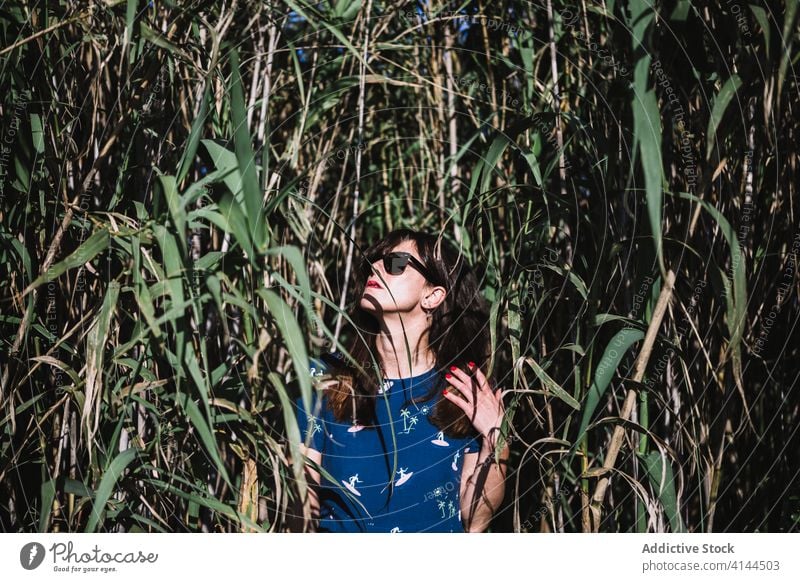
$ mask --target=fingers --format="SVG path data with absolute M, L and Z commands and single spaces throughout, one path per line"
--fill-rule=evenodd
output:
M 501 419 L 504 414 L 504 407 L 502 401 L 502 395 L 500 390 L 493 390 L 486 377 L 479 368 L 471 362 L 464 370 L 455 366 L 451 367 L 445 378 L 449 385 L 443 392 L 443 397 L 451 401 L 465 412 L 478 430 L 482 431 L 487 426 L 496 426 L 498 415 Z
M 502 391 L 494 389 L 490 384 L 488 380 L 482 371 L 479 367 L 474 367 L 474 376 L 477 383 L 480 388 L 486 390 L 493 396 L 498 400 L 502 402 Z
M 480 369 L 471 361 L 465 369 L 454 366 L 451 367 L 449 372 L 445 376 L 446 380 L 463 395 L 466 400 L 471 403 L 478 397 L 478 393 L 484 391 L 497 398 L 486 377 Z
M 445 399 L 449 400 L 458 406 L 466 413 L 468 412 L 468 405 L 463 398 L 455 394 L 454 390 L 446 389 L 441 393 Z
M 476 366 L 471 366 L 474 371 L 474 375 L 478 383 L 478 386 L 482 388 L 489 388 L 489 384 L 485 376 L 480 368 Z
M 445 376 L 445 378 L 467 401 L 471 403 L 473 399 L 475 387 L 473 385 L 473 378 L 458 367 L 453 366 Z

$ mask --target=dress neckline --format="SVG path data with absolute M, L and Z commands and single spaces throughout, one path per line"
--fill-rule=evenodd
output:
M 437 372 L 436 365 L 428 370 L 414 376 L 403 378 L 383 378 L 383 382 L 395 382 L 408 381 L 412 380 L 415 381 L 426 378 L 433 375 Z

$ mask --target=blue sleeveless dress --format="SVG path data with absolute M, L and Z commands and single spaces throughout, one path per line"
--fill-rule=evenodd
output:
M 376 400 L 377 429 L 337 421 L 327 406 L 326 397 L 315 392 L 310 415 L 306 416 L 299 397 L 294 402 L 301 437 L 304 441 L 310 430 L 310 446 L 322 453 L 322 466 L 334 479 L 333 483 L 321 475 L 319 532 L 463 532 L 460 505 L 460 484 L 464 455 L 480 452 L 480 436 L 458 439 L 448 437 L 427 419 L 436 401 L 442 398 L 441 390 L 448 385 L 442 374 L 433 369 L 410 378 L 384 380 Z M 432 400 L 415 404 L 405 403 L 406 399 L 426 394 L 435 384 L 438 388 Z M 325 368 L 315 359 L 311 374 Z M 392 439 L 392 425 L 396 444 Z

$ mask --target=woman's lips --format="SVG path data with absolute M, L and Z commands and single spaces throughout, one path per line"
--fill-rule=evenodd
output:
M 379 289 L 381 288 L 380 284 L 375 281 L 368 281 L 366 285 L 367 288 L 375 288 Z

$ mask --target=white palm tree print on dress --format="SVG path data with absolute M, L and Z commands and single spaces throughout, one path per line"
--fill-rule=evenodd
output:
M 403 408 L 400 412 L 400 416 L 402 417 L 403 421 L 403 429 L 399 434 L 409 434 L 413 430 L 415 426 L 419 421 L 417 417 L 422 411 L 419 412 L 413 415 L 410 412 L 407 408 Z

